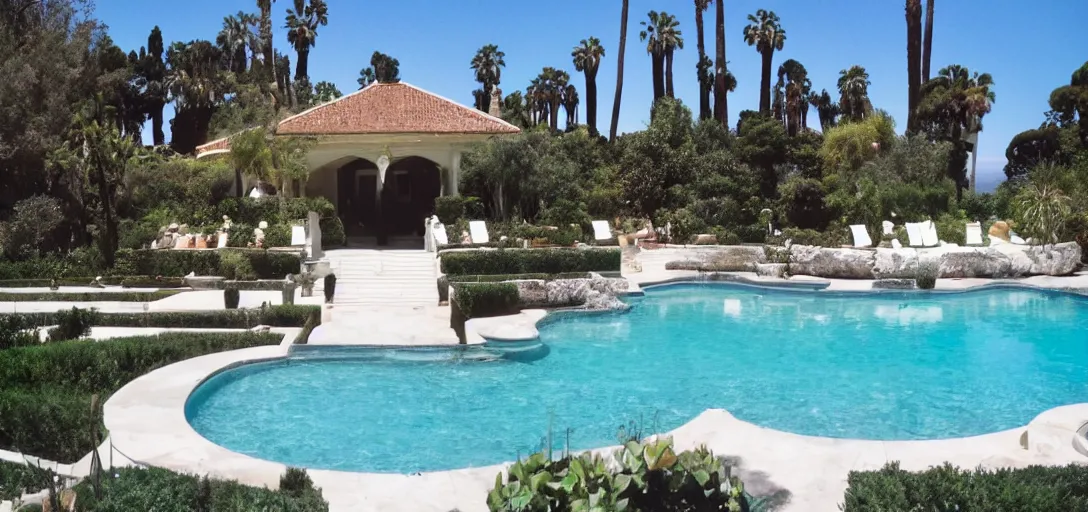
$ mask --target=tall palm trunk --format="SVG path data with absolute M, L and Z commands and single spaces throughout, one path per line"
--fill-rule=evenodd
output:
M 771 69 L 773 58 L 773 50 L 769 49 L 762 52 L 762 70 L 761 79 L 760 102 L 760 113 L 770 113 L 771 108 Z
M 675 98 L 673 79 L 673 64 L 674 50 L 670 49 L 664 54 L 665 64 L 666 95 L 671 98 Z
M 907 48 L 908 83 L 908 110 L 907 133 L 917 133 L 917 119 L 916 112 L 919 102 L 921 78 L 921 0 L 906 0 Z
M 308 60 L 309 48 L 297 51 L 298 59 L 296 63 L 295 78 L 296 81 L 304 77 L 308 77 Z
M 927 0 L 922 61 L 922 83 L 927 82 L 930 78 L 932 49 L 933 27 L 934 13 L 933 15 L 934 4 L 934 0 Z
M 560 104 L 560 101 L 558 93 L 554 93 L 553 97 L 549 106 L 550 122 L 550 127 L 553 133 L 558 133 L 558 112 Z
M 616 89 L 612 114 L 609 140 L 612 141 L 616 140 L 620 111 L 623 83 L 624 63 L 628 18 L 629 0 L 622 0 L 620 41 L 618 57 Z
M 655 103 L 665 95 L 664 70 L 664 54 L 657 49 L 651 54 L 653 94 L 653 102 Z
M 728 110 L 726 84 L 726 52 L 725 33 L 724 0 L 716 0 L 716 50 L 715 73 L 715 88 L 714 92 L 715 100 L 714 108 L 716 117 L 724 128 L 728 129 Z
M 151 108 L 151 116 L 153 140 L 154 145 L 159 146 L 165 144 L 165 134 L 163 130 L 164 119 L 163 112 L 164 104 L 160 102 L 156 102 Z
M 706 119 L 711 117 L 709 84 L 706 83 L 705 76 L 707 70 L 703 67 L 703 63 L 706 57 L 704 37 L 705 33 L 704 28 L 703 10 L 696 1 L 696 10 L 697 46 L 698 54 L 697 75 L 700 92 L 699 119 Z
M 587 68 L 585 73 L 586 89 L 586 118 L 589 129 L 591 135 L 598 136 L 597 123 L 597 93 L 596 76 L 597 70 L 594 66 L 592 70 Z

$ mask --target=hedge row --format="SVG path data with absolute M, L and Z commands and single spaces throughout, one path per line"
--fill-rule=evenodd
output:
M 0 293 L 0 302 L 40 302 L 45 301 L 68 302 L 97 302 L 106 301 L 129 302 L 149 302 L 172 296 L 182 292 L 178 290 L 161 290 L 154 292 L 62 292 L 20 293 Z
M 89 478 L 75 487 L 80 510 L 91 512 L 122 511 L 203 511 L 262 512 L 270 511 L 293 512 L 327 512 L 329 508 L 321 493 L 301 470 L 291 469 L 283 476 L 278 490 L 244 485 L 234 481 L 211 479 L 176 473 L 160 468 L 125 468 L 111 471 L 111 476 L 102 479 L 101 499 L 97 498 Z M 292 484 L 299 479 L 291 476 L 299 473 L 304 474 L 302 484 Z
M 179 312 L 123 313 L 99 313 L 95 326 L 122 327 L 195 328 L 246 329 L 261 325 L 276 327 L 304 327 L 312 318 L 320 323 L 320 307 L 307 305 L 278 305 L 257 309 Z M 58 313 L 24 313 L 0 316 L 20 318 L 21 324 L 30 327 L 37 327 L 55 325 Z
M 588 272 L 572 272 L 570 273 L 549 274 L 543 273 L 517 274 L 473 275 L 456 275 L 448 276 L 448 281 L 455 283 L 473 283 L 496 282 L 519 280 L 542 280 L 549 281 L 561 279 L 582 279 L 590 277 Z
M 618 249 L 506 249 L 454 252 L 447 252 L 440 254 L 442 272 L 449 275 L 529 274 L 533 273 L 556 274 L 578 272 L 615 272 L 620 270 L 621 254 Z
M 848 512 L 923 511 L 1018 512 L 1053 511 L 1088 511 L 1088 466 L 1072 465 L 1061 467 L 1032 466 L 1020 469 L 978 470 L 962 470 L 947 464 L 921 472 L 910 472 L 900 469 L 898 463 L 890 463 L 879 471 L 851 472 L 848 477 L 848 485 L 842 510 Z
M 516 314 L 519 310 L 519 292 L 516 284 L 507 282 L 498 283 L 454 283 L 454 295 L 450 301 L 451 311 L 451 321 L 450 326 L 455 332 L 462 343 L 466 343 L 465 324 L 468 319 Z
M 123 249 L 118 251 L 114 268 L 115 273 L 130 275 L 147 275 L 180 277 L 193 272 L 197 275 L 235 277 L 239 264 L 248 264 L 246 271 L 252 271 L 252 278 L 263 279 L 282 279 L 286 274 L 299 274 L 301 267 L 300 253 L 254 249 L 190 250 L 135 250 Z
M 180 361 L 216 352 L 281 343 L 282 336 L 272 333 L 166 333 L 156 336 L 143 336 L 100 341 L 72 341 L 0 350 L 0 448 L 18 451 L 62 462 L 75 462 L 95 448 L 92 431 L 100 415 L 90 407 L 92 395 L 99 394 L 101 403 L 128 382 L 155 369 Z
M 119 276 L 101 276 L 104 285 L 118 286 L 129 288 L 177 288 L 187 286 L 182 277 L 144 276 Z M 33 278 L 31 279 L 18 279 L 0 280 L 0 288 L 6 288 L 47 287 L 51 286 L 53 279 L 49 278 Z M 97 279 L 94 277 L 65 277 L 56 279 L 56 285 L 61 286 L 87 286 Z

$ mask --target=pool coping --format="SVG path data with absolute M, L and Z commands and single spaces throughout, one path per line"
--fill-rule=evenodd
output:
M 742 462 L 739 473 L 753 492 L 764 494 L 784 489 L 793 495 L 784 510 L 838 510 L 849 471 L 878 469 L 886 462 L 898 460 L 904 469 L 918 470 L 947 461 L 965 467 L 992 467 L 1049 464 L 1088 463 L 1088 442 L 1082 433 L 1088 429 L 1088 402 L 1045 410 L 1023 427 L 971 437 L 913 441 L 882 441 L 806 436 L 764 427 L 737 419 L 725 410 L 710 409 L 664 435 L 672 435 L 678 449 L 690 449 L 704 443 L 718 454 L 739 456 Z M 246 364 L 283 360 L 292 354 L 288 339 L 279 345 L 248 348 L 202 356 L 159 368 L 126 384 L 104 404 L 104 422 L 116 450 L 136 463 L 239 481 L 246 484 L 276 488 L 287 465 L 238 453 L 211 442 L 195 431 L 186 419 L 185 408 L 190 395 L 205 381 L 227 370 Z M 330 503 L 330 510 L 417 511 L 446 512 L 455 508 L 465 512 L 486 510 L 486 494 L 506 464 L 409 475 L 310 469 L 308 473 Z M 465 326 L 480 345 L 493 342 L 486 339 L 497 333 L 503 338 L 490 338 L 497 345 L 528 340 L 526 336 L 538 337 L 537 325 L 543 320 L 569 314 L 572 310 L 554 316 L 543 310 L 526 310 L 515 316 L 470 320 Z M 643 284 L 648 287 L 701 281 L 690 277 Z M 994 283 L 1001 286 L 1075 293 L 1012 283 Z M 458 346 L 399 347 L 384 346 L 371 348 L 454 349 Z M 963 291 L 993 288 L 989 285 L 969 288 Z M 606 453 L 615 446 L 591 450 Z M 901 293 L 930 293 L 892 290 Z

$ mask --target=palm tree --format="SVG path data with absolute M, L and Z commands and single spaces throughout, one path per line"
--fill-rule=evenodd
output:
M 908 110 L 907 133 L 914 133 L 918 131 L 917 113 L 920 97 L 921 75 L 921 7 L 920 0 L 907 0 L 905 9 L 907 29 L 907 55 L 908 77 Z
M 673 82 L 673 65 L 674 53 L 676 49 L 683 49 L 684 41 L 682 37 L 682 33 L 679 29 L 679 24 L 675 16 L 662 12 L 659 19 L 661 23 L 657 30 L 657 34 L 663 54 L 665 62 L 664 76 L 666 85 L 665 90 L 666 95 L 671 98 L 675 98 Z
M 817 109 L 822 131 L 826 131 L 830 128 L 836 125 L 836 117 L 839 112 L 839 107 L 833 101 L 831 96 L 825 88 L 820 95 L 812 91 L 807 98 L 810 104 Z
M 982 131 L 982 118 L 991 111 L 996 95 L 991 89 L 994 84 L 992 77 L 986 73 L 971 73 L 965 66 L 951 65 L 940 70 L 937 76 L 926 83 L 921 91 L 922 99 L 916 113 L 919 128 L 924 125 L 932 137 L 952 142 L 953 154 L 949 164 L 949 176 L 957 183 L 957 198 L 962 198 L 962 191 L 969 183 L 964 171 L 966 167 L 966 145 L 963 135 Z
M 933 31 L 933 18 L 934 0 L 927 0 L 922 59 L 922 77 L 921 79 L 923 83 L 929 81 L 930 77 Z
M 223 20 L 223 27 L 217 36 L 216 43 L 223 52 L 227 60 L 227 69 L 236 73 L 240 73 L 246 71 L 246 49 L 250 36 L 249 29 L 245 22 L 246 14 L 240 10 L 237 15 L 226 16 Z
M 357 81 L 360 90 L 368 86 L 376 81 L 375 73 L 373 67 L 368 67 L 360 70 L 360 75 Z
M 400 81 L 399 68 L 399 60 L 376 50 L 372 55 L 370 62 L 375 80 L 380 83 L 396 83 Z
M 316 45 L 317 30 L 319 26 L 325 26 L 328 22 L 328 9 L 325 0 L 311 0 L 307 6 L 306 0 L 294 0 L 294 9 L 288 9 L 285 28 L 289 29 L 287 38 L 289 43 L 295 48 L 298 58 L 296 63 L 295 76 L 296 81 L 308 77 L 308 56 L 311 47 Z
M 848 69 L 841 70 L 837 85 L 840 92 L 839 104 L 842 115 L 850 121 L 859 121 L 868 116 L 872 111 L 872 106 L 866 90 L 870 84 L 869 76 L 864 67 L 856 65 Z
M 710 89 L 713 83 L 713 79 L 710 71 L 713 65 L 712 61 L 708 58 L 705 51 L 703 14 L 708 8 L 711 0 L 694 0 L 696 20 L 698 61 L 697 66 L 697 78 L 700 88 L 699 119 L 706 119 L 711 117 L 710 96 Z
M 755 15 L 749 15 L 748 19 L 750 23 L 744 30 L 744 39 L 749 46 L 754 46 L 762 57 L 762 67 L 760 101 L 760 113 L 770 113 L 771 69 L 774 51 L 782 50 L 786 37 L 786 32 L 780 25 L 780 18 L 772 11 L 758 9 Z
M 599 39 L 591 36 L 588 40 L 583 39 L 579 46 L 574 47 L 572 54 L 576 70 L 584 73 L 586 85 L 586 120 L 590 133 L 595 136 L 598 134 L 596 121 L 597 117 L 597 94 L 596 77 L 601 58 L 605 55 L 605 49 L 600 43 Z
M 166 80 L 169 97 L 175 104 L 175 115 L 172 125 L 172 139 L 171 144 L 178 153 L 189 154 L 199 145 L 207 142 L 211 118 L 223 96 L 223 84 L 219 76 L 221 55 L 219 49 L 208 41 L 199 40 L 188 43 L 174 42 L 167 53 L 167 61 L 169 70 Z
M 728 114 L 727 93 L 729 89 L 726 82 L 726 75 L 732 76 L 727 70 L 725 33 L 724 26 L 725 22 L 724 15 L 724 0 L 716 2 L 716 49 L 715 72 L 715 116 L 724 128 L 728 130 Z M 735 89 L 735 78 L 733 87 Z
M 560 70 L 550 67 L 545 67 L 538 78 L 541 82 L 538 88 L 540 97 L 547 102 L 548 115 L 550 127 L 553 132 L 558 132 L 558 111 L 563 102 L 563 95 L 569 83 L 569 75 L 566 71 Z
M 628 18 L 629 4 L 629 0 L 622 0 L 620 41 L 617 68 L 617 73 L 616 90 L 613 107 L 609 141 L 615 141 L 617 134 L 623 84 L 623 75 Z
M 493 88 L 499 85 L 501 81 L 501 71 L 505 64 L 505 53 L 499 50 L 496 44 L 488 44 L 479 49 L 470 63 L 470 67 L 475 70 L 476 80 L 482 84 L 482 89 L 476 99 L 476 108 L 487 113 L 490 106 L 490 100 Z
M 653 92 L 653 102 L 655 103 L 665 94 L 664 75 L 664 53 L 660 38 L 657 32 L 658 28 L 662 26 L 661 21 L 662 16 L 656 11 L 649 11 L 648 16 L 649 22 L 644 21 L 640 23 L 644 28 L 640 33 L 640 41 L 647 41 L 647 52 L 651 57 Z
M 566 128 L 568 131 L 577 125 L 577 108 L 579 104 L 579 96 L 575 87 L 573 84 L 569 84 L 561 90 L 561 97 L 562 105 L 566 113 Z
M 271 82 L 278 84 L 275 71 L 275 57 L 273 47 L 272 31 L 271 12 L 271 8 L 275 0 L 257 0 L 257 4 L 260 11 L 260 38 L 262 43 L 263 63 L 266 73 L 270 73 Z
M 811 82 L 808 78 L 806 68 L 799 62 L 793 59 L 789 59 L 782 64 L 778 71 L 779 81 L 783 88 L 783 97 L 781 106 L 782 118 L 789 135 L 794 136 L 798 134 L 802 128 L 807 128 L 806 122 L 808 106 L 807 100 L 811 87 Z

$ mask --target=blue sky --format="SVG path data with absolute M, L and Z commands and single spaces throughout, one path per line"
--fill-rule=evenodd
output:
M 507 54 L 501 87 L 506 92 L 525 87 L 544 65 L 566 69 L 581 92 L 585 81 L 574 70 L 569 51 L 583 38 L 596 35 L 607 49 L 598 76 L 600 129 L 606 130 L 610 119 L 618 49 L 620 0 L 553 0 L 545 10 L 538 4 L 505 0 L 400 0 L 396 1 L 328 0 L 330 24 L 320 29 L 316 48 L 310 53 L 310 79 L 333 81 L 345 94 L 357 89 L 356 78 L 375 49 L 400 59 L 402 80 L 470 106 L 476 86 L 469 62 L 480 45 L 495 43 Z M 1003 178 L 1004 151 L 1010 139 L 1020 131 L 1040 125 L 1051 89 L 1068 82 L 1073 71 L 1088 58 L 1088 37 L 1074 29 L 1074 20 L 1088 19 L 1088 1 L 1048 0 L 1029 5 L 1009 0 L 938 0 L 935 10 L 933 70 L 954 63 L 993 74 L 997 99 L 992 113 L 985 118 L 978 161 L 980 189 L 989 189 Z M 742 41 L 746 16 L 760 8 L 775 10 L 788 34 L 784 50 L 775 55 L 774 69 L 789 57 L 804 63 L 816 90 L 827 88 L 833 95 L 839 71 L 857 63 L 870 72 L 872 104 L 893 114 L 901 133 L 906 121 L 905 23 L 903 1 L 882 0 L 732 0 L 726 4 L 727 59 L 740 84 L 730 98 L 731 125 L 740 111 L 758 107 L 760 61 L 757 53 Z M 166 41 L 216 38 L 224 16 L 241 11 L 256 12 L 256 0 L 189 0 L 182 5 L 144 0 L 101 0 L 96 7 L 96 16 L 107 24 L 116 43 L 127 50 L 141 47 L 153 25 L 159 25 Z M 676 93 L 687 105 L 698 108 L 698 87 L 694 76 L 697 57 L 693 2 L 689 0 L 631 0 L 620 131 L 638 130 L 646 125 L 652 93 L 650 60 L 638 39 L 639 25 L 650 9 L 676 14 L 686 41 L 685 49 L 677 53 L 674 65 Z M 275 44 L 280 50 L 288 50 L 282 22 L 291 1 L 280 0 L 274 4 Z M 707 51 L 713 52 L 713 8 L 707 14 Z

